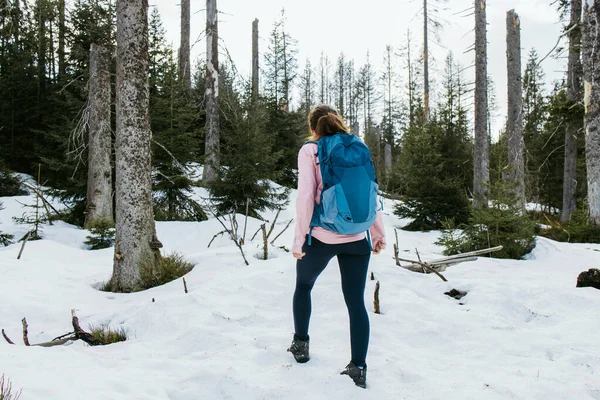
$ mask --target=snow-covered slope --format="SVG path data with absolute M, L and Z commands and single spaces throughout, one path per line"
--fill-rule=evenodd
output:
M 397 268 L 392 259 L 393 228 L 401 223 L 392 213 L 392 202 L 387 202 L 385 219 L 389 245 L 382 255 L 372 258 L 371 270 L 381 285 L 381 315 L 371 314 L 368 389 L 363 391 L 339 373 L 349 360 L 348 320 L 340 288 L 338 265 L 333 261 L 314 287 L 311 329 L 311 362 L 297 365 L 287 350 L 293 331 L 291 307 L 296 265 L 290 254 L 273 248 L 274 257 L 266 262 L 253 257 L 261 252 L 259 240 L 245 246 L 251 266 L 245 266 L 237 249 L 226 236 L 217 238 L 209 250 L 206 245 L 222 228 L 214 219 L 201 223 L 157 223 L 157 232 L 166 252 L 181 252 L 198 266 L 186 277 L 189 293 L 185 295 L 181 280 L 140 293 L 118 294 L 100 292 L 94 288 L 111 276 L 113 250 L 87 251 L 82 244 L 88 232 L 63 223 L 44 227 L 45 240 L 27 243 L 22 260 L 16 260 L 20 244 L 0 249 L 0 325 L 17 344 L 0 343 L 0 372 L 12 380 L 15 388 L 23 388 L 22 399 L 163 399 L 180 400 L 203 399 L 427 399 L 544 399 L 600 400 L 600 290 L 575 288 L 577 273 L 600 265 L 600 245 L 561 244 L 541 238 L 528 260 L 518 261 L 486 259 L 451 267 L 445 274 L 449 282 Z M 28 317 L 30 342 L 47 341 L 70 330 L 70 309 L 77 309 L 82 326 L 105 324 L 125 328 L 131 338 L 126 342 L 104 347 L 89 347 L 81 343 L 52 348 L 25 347 L 21 342 L 21 318 Z M 439 233 L 413 233 L 398 231 L 401 251 L 408 257 L 418 248 L 424 260 L 440 256 L 442 249 L 434 244 Z M 24 213 L 19 202 L 31 201 L 26 197 L 1 199 L 7 209 L 0 211 L 0 229 L 21 238 L 27 228 L 14 225 L 10 217 Z M 280 215 L 277 232 L 293 217 L 294 192 L 290 206 Z M 443 294 L 452 287 L 470 291 L 460 302 Z M 375 281 L 369 281 L 365 298 L 371 311 Z M 289 229 L 276 243 L 289 246 L 293 229 Z M 250 220 L 248 237 L 258 229 L 259 221 Z

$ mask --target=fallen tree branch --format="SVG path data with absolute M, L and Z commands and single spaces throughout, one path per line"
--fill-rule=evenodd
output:
M 6 334 L 4 329 L 2 329 L 2 334 L 4 338 L 9 344 L 14 344 L 12 345 L 16 344 L 9 338 L 8 337 Z
M 408 262 L 422 267 L 418 269 L 421 269 L 426 270 L 431 272 L 437 275 L 441 279 L 445 282 L 447 282 L 447 279 L 434 268 L 430 265 L 424 262 L 420 261 L 410 260 L 401 258 L 397 258 L 401 261 Z M 416 272 L 420 272 L 424 273 L 425 271 L 411 269 L 411 271 Z M 409 269 L 403 266 L 402 266 L 402 268 Z
M 25 245 L 29 238 L 31 234 L 31 231 L 29 231 L 22 240 L 23 243 L 22 244 L 17 258 L 18 260 L 21 258 Z
M 28 325 L 25 317 L 22 319 L 23 333 L 23 339 L 24 343 L 26 346 L 30 346 L 29 340 L 28 337 Z
M 380 305 L 379 295 L 380 287 L 380 282 L 378 281 L 377 280 L 374 295 L 374 313 L 377 314 L 381 314 Z
M 279 208 L 274 219 L 267 234 L 266 233 L 266 237 L 265 242 L 269 238 L 273 231 L 278 218 L 281 211 Z
M 272 245 L 274 245 L 274 243 L 289 227 L 293 221 L 293 219 L 289 221 L 285 227 L 270 243 Z
M 207 247 L 210 248 L 210 247 L 212 243 L 218 236 L 228 232 L 229 231 L 225 230 L 220 232 L 216 234 L 215 234 L 209 243 Z
M 28 326 L 26 318 L 22 318 L 23 332 L 23 340 L 26 346 L 51 347 L 63 345 L 72 341 L 81 340 L 92 346 L 104 345 L 105 344 L 97 340 L 89 333 L 83 330 L 80 326 L 78 318 L 75 313 L 75 309 L 71 311 L 72 317 L 72 325 L 75 331 L 59 336 L 51 341 L 34 344 L 30 344 L 28 337 Z M 14 345 L 15 344 L 7 335 L 3 328 L 2 330 L 2 334 L 5 340 L 10 344 Z

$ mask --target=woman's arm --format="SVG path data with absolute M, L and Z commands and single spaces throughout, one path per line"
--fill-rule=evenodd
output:
M 305 237 L 309 231 L 313 212 L 316 193 L 317 189 L 316 166 L 315 159 L 316 145 L 310 144 L 306 144 L 300 150 L 298 156 L 298 169 L 299 173 L 298 180 L 298 187 L 296 203 L 296 222 L 292 249 L 292 253 L 302 253 L 302 247 L 305 241 Z

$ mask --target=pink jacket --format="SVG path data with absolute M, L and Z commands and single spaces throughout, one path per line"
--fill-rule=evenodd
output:
M 299 170 L 297 201 L 296 202 L 296 222 L 292 252 L 295 253 L 302 253 L 302 247 L 304 244 L 306 236 L 309 232 L 315 202 L 319 203 L 321 193 L 323 188 L 322 179 L 320 171 L 315 154 L 317 153 L 318 144 L 310 143 L 303 146 L 300 150 L 298 156 L 298 172 Z M 329 231 L 321 227 L 315 227 L 312 232 L 312 236 L 318 240 L 325 243 L 332 244 L 347 243 L 364 239 L 366 235 L 362 233 L 354 235 L 344 235 Z M 386 244 L 384 226 L 382 218 L 382 213 L 378 212 L 374 225 L 370 229 L 372 245 L 374 249 L 380 241 L 385 249 Z

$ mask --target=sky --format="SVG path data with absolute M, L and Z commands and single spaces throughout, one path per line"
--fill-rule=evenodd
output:
M 275 0 L 216 0 L 219 11 L 219 32 L 222 42 L 242 75 L 248 77 L 251 69 L 251 34 L 252 22 L 256 17 L 259 21 L 259 50 L 263 55 L 268 45 L 268 34 L 284 9 L 287 16 L 286 30 L 298 43 L 300 72 L 308 58 L 313 65 L 318 65 L 321 52 L 326 53 L 331 61 L 335 61 L 342 52 L 346 58 L 354 59 L 357 66 L 364 63 L 368 54 L 373 65 L 378 69 L 383 68 L 383 55 L 387 44 L 399 48 L 406 45 L 407 31 L 411 31 L 412 41 L 417 52 L 422 48 L 422 0 L 371 0 L 361 7 L 350 5 L 347 0 Z M 504 125 L 506 109 L 506 12 L 514 8 L 521 20 L 522 65 L 524 69 L 530 49 L 535 48 L 541 58 L 549 53 L 556 44 L 562 30 L 562 24 L 552 0 L 487 0 L 488 38 L 488 72 L 494 82 L 498 108 L 492 122 L 492 132 L 497 132 Z M 432 87 L 436 89 L 436 80 L 443 74 L 444 61 L 449 51 L 465 68 L 464 81 L 474 80 L 474 53 L 468 50 L 474 42 L 474 18 L 472 14 L 473 0 L 429 0 L 430 15 L 442 24 L 438 39 L 432 32 L 430 36 Z M 203 35 L 206 17 L 204 0 L 191 0 L 192 19 L 191 26 L 192 58 L 204 57 L 206 45 Z M 175 48 L 179 48 L 179 4 L 177 0 L 150 0 L 150 5 L 158 7 L 170 42 Z M 562 79 L 566 66 L 566 59 L 557 59 L 550 55 L 541 65 L 546 75 L 546 89 L 550 90 L 555 80 Z M 406 72 L 399 69 L 399 73 L 404 76 Z

